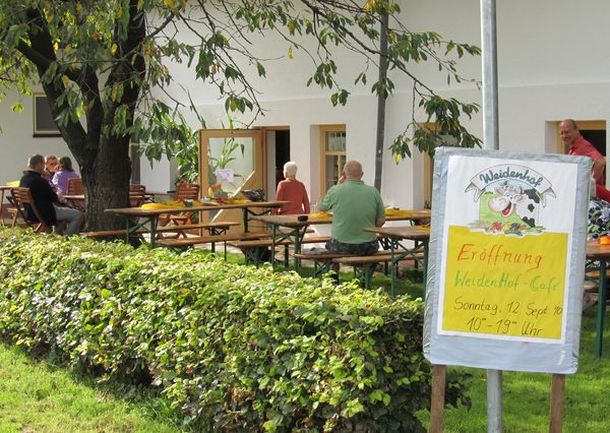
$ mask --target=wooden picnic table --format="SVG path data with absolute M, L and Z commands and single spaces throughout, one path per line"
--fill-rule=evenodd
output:
M 602 245 L 596 240 L 589 240 L 586 245 L 586 260 L 599 261 L 598 303 L 595 345 L 595 352 L 598 357 L 602 357 L 602 351 L 604 327 L 606 308 L 607 284 L 607 278 L 606 274 L 607 268 L 607 264 L 610 260 L 610 245 Z
M 85 194 L 66 194 L 68 195 L 63 195 L 63 196 L 66 200 L 81 201 L 85 201 Z M 131 192 L 129 193 L 131 197 L 135 196 L 139 197 L 150 198 L 152 199 L 155 195 L 155 193 L 149 193 Z
M 426 226 L 394 226 L 392 227 L 375 227 L 365 228 L 364 230 L 376 234 L 384 249 L 390 249 L 392 258 L 391 261 L 391 291 L 393 296 L 395 288 L 395 281 L 399 262 L 407 257 L 412 257 L 416 264 L 420 261 L 417 254 L 423 250 L 423 259 L 421 262 L 423 266 L 423 279 L 425 287 L 427 276 L 427 267 L 428 245 L 430 234 L 430 228 Z M 404 240 L 413 241 L 415 245 L 413 247 L 405 245 Z
M 311 213 L 313 214 L 289 215 L 272 215 L 256 216 L 251 219 L 260 221 L 271 227 L 272 235 L 271 262 L 274 263 L 275 244 L 285 239 L 293 239 L 295 254 L 300 254 L 302 242 L 308 227 L 312 225 L 332 223 L 332 214 L 328 213 Z M 395 211 L 396 215 L 386 215 L 386 221 L 410 221 L 413 223 L 421 223 L 430 219 L 431 213 L 429 209 L 423 209 L 419 210 L 413 210 Z M 295 270 L 299 268 L 299 259 L 295 256 L 294 261 Z M 288 230 L 280 230 L 281 226 Z
M 238 203 L 220 203 L 209 201 L 211 202 L 204 202 L 199 206 L 176 207 L 172 208 L 163 207 L 155 208 L 143 208 L 139 207 L 119 208 L 106 209 L 105 211 L 126 217 L 126 233 L 127 239 L 132 234 L 148 226 L 150 234 L 150 242 L 153 247 L 157 236 L 156 230 L 160 216 L 166 214 L 175 214 L 187 211 L 192 212 L 212 211 L 226 209 L 243 209 L 244 232 L 248 232 L 248 225 L 249 215 L 259 216 L 270 212 L 272 208 L 279 207 L 288 202 L 282 201 L 248 202 Z M 135 219 L 140 220 L 136 223 L 131 222 Z
M 332 215 L 303 214 L 299 215 L 264 215 L 251 217 L 254 220 L 262 222 L 270 227 L 272 235 L 271 258 L 271 263 L 275 265 L 275 246 L 284 240 L 288 240 L 294 243 L 294 250 L 296 254 L 300 253 L 303 239 L 308 227 L 314 224 L 330 224 L 332 221 Z M 294 261 L 295 270 L 299 268 L 299 259 L 295 256 Z M 280 230 L 281 226 L 288 230 Z

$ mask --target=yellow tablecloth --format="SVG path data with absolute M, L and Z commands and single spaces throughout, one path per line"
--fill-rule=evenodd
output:
M 311 218 L 327 218 L 332 217 L 332 214 L 327 212 L 313 212 L 315 213 L 310 213 L 309 216 Z
M 178 200 L 172 200 L 164 202 L 156 203 L 145 203 L 140 206 L 141 209 L 162 209 L 183 208 L 187 208 L 184 201 Z M 203 202 L 197 201 L 193 201 L 192 206 L 201 206 Z
M 401 209 L 389 208 L 385 208 L 385 215 L 388 216 L 404 217 L 408 217 L 412 215 L 412 211 Z
M 158 203 L 145 203 L 140 206 L 140 208 L 145 209 L 160 209 L 181 208 L 185 208 L 199 206 L 203 206 L 204 202 L 193 200 L 191 206 L 186 206 L 185 202 L 181 200 L 171 200 L 167 201 Z M 223 204 L 242 204 L 251 202 L 251 200 L 245 199 L 224 199 L 221 203 L 215 200 L 206 201 L 205 203 L 210 204 L 216 205 Z

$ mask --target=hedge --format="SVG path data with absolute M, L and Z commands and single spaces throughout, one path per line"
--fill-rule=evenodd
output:
M 416 432 L 425 431 L 416 413 L 430 406 L 430 367 L 421 355 L 422 301 L 402 297 L 391 299 L 380 291 L 365 291 L 353 283 L 334 285 L 331 281 L 302 278 L 296 274 L 228 264 L 204 252 L 193 250 L 180 254 L 164 249 L 134 248 L 121 243 L 105 243 L 4 229 L 0 231 L 0 333 L 3 338 L 29 349 L 42 347 L 59 352 L 72 365 L 83 365 L 122 380 L 135 380 L 159 387 L 192 428 L 205 432 Z M 467 402 L 461 379 L 449 380 L 448 402 Z

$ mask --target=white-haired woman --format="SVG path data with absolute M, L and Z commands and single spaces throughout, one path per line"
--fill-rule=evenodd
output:
M 285 179 L 278 184 L 276 195 L 276 200 L 281 201 L 288 201 L 291 202 L 279 208 L 278 213 L 282 215 L 289 214 L 301 214 L 310 212 L 310 205 L 308 195 L 304 184 L 296 179 L 297 165 L 294 161 L 290 161 L 286 163 L 285 162 L 283 171 Z

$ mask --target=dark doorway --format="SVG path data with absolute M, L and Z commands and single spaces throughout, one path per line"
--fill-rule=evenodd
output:
M 602 155 L 606 156 L 606 130 L 589 130 L 585 129 L 580 131 L 582 136 L 594 146 Z
M 277 190 L 277 185 L 283 178 L 283 167 L 286 162 L 290 161 L 290 130 L 276 130 L 275 133 L 275 170 L 276 174 L 275 179 L 275 187 Z
M 583 137 L 588 141 L 604 156 L 606 156 L 606 130 L 593 130 L 581 129 L 580 132 Z M 603 179 L 607 178 L 606 177 L 606 170 L 604 170 Z

